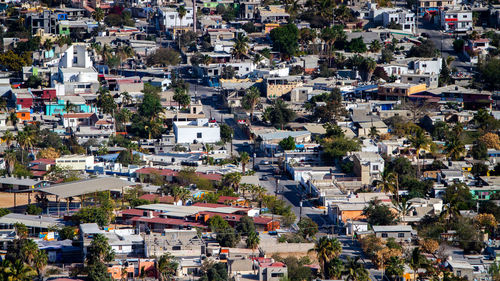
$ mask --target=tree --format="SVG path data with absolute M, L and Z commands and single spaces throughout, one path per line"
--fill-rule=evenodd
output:
M 345 39 L 346 36 L 342 25 L 336 25 L 332 27 L 324 27 L 321 31 L 320 37 L 325 42 L 327 57 L 328 55 L 328 66 L 331 66 L 332 52 L 333 47 L 336 41 Z
M 390 63 L 393 59 L 393 51 L 387 48 L 383 48 L 381 52 L 381 57 L 380 61 L 383 63 Z
M 150 84 L 145 84 L 144 92 L 144 96 L 142 102 L 139 106 L 138 110 L 140 115 L 141 116 L 149 120 L 151 120 L 158 117 L 160 113 L 164 111 L 163 107 L 162 107 L 160 98 L 158 94 L 158 89 L 154 87 L 146 86 Z
M 445 60 L 443 60 L 442 64 L 442 68 L 439 77 L 438 82 L 440 87 L 450 84 L 452 81 L 452 79 L 450 71 Z
M 368 272 L 364 267 L 359 261 L 360 258 L 357 255 L 354 259 L 347 256 L 347 260 L 345 266 L 345 280 L 350 281 L 366 281 L 370 280 Z
M 294 55 L 297 51 L 298 47 L 298 28 L 293 23 L 289 23 L 289 24 L 275 28 L 271 31 L 270 35 L 272 42 L 273 50 L 277 51 L 285 58 L 289 58 Z
M 179 88 L 175 88 L 173 99 L 181 106 L 184 108 L 185 108 L 190 104 L 191 100 L 191 98 L 183 89 Z
M 17 160 L 17 158 L 15 152 L 8 152 L 7 154 L 6 152 L 4 159 L 6 163 L 7 174 L 12 175 L 14 171 Z
M 353 38 L 349 43 L 347 47 L 347 48 L 350 52 L 359 53 L 365 53 L 367 50 L 366 44 L 363 41 L 362 37 L 357 37 L 359 38 Z
M 325 272 L 326 278 L 330 278 L 338 280 L 340 280 L 345 269 L 343 261 L 339 258 L 334 258 L 326 265 Z
M 259 104 L 260 104 L 260 97 L 261 93 L 259 89 L 257 87 L 253 86 L 246 90 L 246 93 L 242 100 L 242 104 L 243 108 L 250 111 L 250 126 L 252 122 L 254 114 L 255 107 Z
M 240 220 L 236 225 L 236 229 L 241 235 L 248 236 L 251 234 L 249 233 L 254 233 L 255 231 L 255 227 L 254 222 L 252 218 L 248 216 L 243 216 Z
M 99 94 L 97 98 L 97 106 L 101 109 L 101 113 L 114 115 L 114 113 L 117 107 L 116 103 L 113 96 L 108 92 L 110 91 L 101 87 L 98 92 Z
M 500 59 L 496 58 L 492 58 L 483 63 L 480 64 L 479 68 L 480 76 L 481 80 L 487 88 L 492 90 L 500 88 Z
M 408 52 L 407 57 L 436 57 L 439 53 L 434 44 L 431 40 L 425 40 L 419 45 L 414 45 Z
M 375 53 L 379 52 L 382 48 L 382 46 L 379 40 L 375 39 L 370 43 L 369 49 L 370 51 Z
M 417 280 L 416 277 L 417 271 L 420 267 L 426 263 L 426 258 L 422 255 L 419 247 L 415 247 L 412 251 L 407 261 L 409 265 L 413 272 L 413 280 Z
M 31 88 L 37 88 L 41 85 L 42 81 L 38 76 L 32 75 L 27 79 L 27 80 L 25 84 L 26 87 Z
M 420 241 L 420 243 L 421 249 L 425 252 L 430 254 L 434 254 L 439 248 L 439 243 L 435 240 L 427 238 L 426 238 Z
M 224 143 L 231 142 L 234 132 L 232 128 L 227 124 L 224 123 L 220 125 L 220 135 L 221 139 Z
M 1 138 L 2 142 L 4 142 L 7 146 L 7 148 L 11 148 L 9 147 L 11 146 L 13 141 L 15 140 L 15 136 L 13 135 L 11 131 L 6 131 Z
M 398 203 L 399 201 L 399 196 L 398 191 L 396 187 L 398 186 L 397 178 L 397 174 L 396 174 L 392 172 L 388 170 L 390 169 L 384 169 L 381 176 L 381 180 L 377 183 L 377 188 L 380 188 L 381 191 L 387 193 L 391 193 L 396 196 Z
M 340 137 L 331 137 L 323 138 L 320 142 L 323 152 L 324 158 L 330 160 L 338 161 L 342 157 L 347 155 L 347 152 L 356 151 L 360 150 L 360 144 L 355 140 L 348 139 L 344 136 Z
M 247 152 L 243 152 L 241 153 L 240 154 L 240 162 L 242 166 L 242 174 L 245 175 L 246 173 L 245 169 L 247 164 L 249 163 L 250 157 L 248 153 Z
M 263 116 L 264 120 L 268 121 L 274 126 L 280 127 L 282 131 L 286 124 L 292 121 L 296 116 L 295 112 L 291 109 L 289 109 L 287 104 L 281 99 L 276 99 L 272 106 L 266 108 Z
M 104 18 L 104 10 L 100 8 L 96 8 L 94 12 L 92 12 L 92 17 L 100 24 Z
M 211 230 L 216 233 L 217 237 L 216 239 L 222 247 L 233 247 L 240 241 L 241 237 L 240 235 L 236 233 L 234 229 L 220 216 L 217 215 L 210 218 L 208 223 Z
M 24 153 L 23 153 L 26 148 L 32 148 L 34 142 L 33 135 L 28 132 L 29 131 L 24 130 L 20 132 L 19 131 L 16 138 L 17 142 L 21 148 L 21 162 L 23 165 L 24 161 Z
M 1 264 L 0 268 L 2 275 L 1 273 L 0 277 L 6 278 L 1 280 L 24 281 L 28 281 L 33 280 L 33 278 L 36 274 L 34 270 L 29 266 L 24 263 L 20 260 L 11 261 L 9 260 L 4 260 Z
M 425 150 L 429 148 L 431 141 L 425 134 L 424 130 L 419 127 L 416 127 L 411 135 L 408 136 L 408 142 L 409 140 L 411 146 L 416 150 L 417 164 L 417 176 L 421 175 L 420 174 L 420 154 L 421 150 Z
M 54 148 L 53 147 L 49 147 L 39 151 L 38 156 L 38 158 L 47 159 L 55 159 L 60 157 L 60 152 Z
M 147 64 L 150 66 L 160 65 L 159 66 L 177 65 L 181 62 L 181 58 L 179 53 L 173 49 L 171 48 L 159 48 L 154 53 L 147 57 Z
M 471 154 L 474 159 L 477 160 L 487 160 L 488 158 L 488 149 L 485 143 L 479 141 L 474 144 L 471 150 Z
M 279 142 L 279 146 L 280 146 L 282 150 L 286 151 L 287 150 L 293 150 L 296 148 L 295 139 L 291 136 L 288 137 L 283 139 Z
M 242 33 L 238 33 L 234 39 L 234 44 L 232 50 L 232 55 L 237 59 L 241 59 L 241 57 L 247 54 L 248 48 L 248 43 L 249 39 Z
M 307 217 L 303 218 L 301 218 L 297 225 L 299 228 L 299 234 L 305 239 L 314 237 L 317 234 L 318 230 L 318 226 L 311 218 Z
M 48 257 L 45 251 L 38 250 L 35 255 L 33 263 L 38 275 L 38 279 L 43 280 L 43 277 L 45 269 L 48 263 Z
M 393 280 L 399 280 L 400 277 L 403 276 L 404 272 L 404 260 L 398 257 L 394 256 L 393 256 L 391 257 L 390 257 L 385 268 L 385 274 L 390 277 L 396 279 L 390 279 Z
M 315 242 L 314 248 L 309 251 L 311 252 L 315 252 L 321 267 L 321 271 L 323 276 L 325 275 L 325 268 L 326 264 L 332 260 L 332 259 L 337 258 L 340 254 L 342 250 L 342 246 L 340 242 L 335 238 L 330 238 L 326 236 L 323 236 Z
M 447 154 L 451 159 L 455 161 L 461 159 L 465 152 L 465 146 L 458 136 L 452 136 L 446 143 L 446 150 Z
M 202 265 L 201 270 L 202 275 L 199 281 L 224 281 L 228 280 L 229 276 L 228 277 L 227 264 L 225 263 L 218 263 L 212 262 L 208 260 L 205 260 Z
M 363 211 L 363 215 L 367 217 L 368 223 L 372 225 L 392 225 L 397 223 L 396 213 L 395 215 L 388 206 L 377 201 L 371 201 L 367 207 Z
M 491 133 L 487 133 L 478 138 L 478 141 L 485 144 L 487 148 L 500 149 L 500 139 L 498 135 L 499 134 Z
M 456 183 L 451 185 L 446 188 L 443 197 L 443 203 L 448 204 L 458 210 L 470 210 L 474 206 L 474 202 L 472 196 L 468 187 L 464 184 L 460 184 Z
M 369 58 L 365 58 L 363 61 L 363 63 L 361 65 L 361 70 L 366 73 L 366 81 L 370 81 L 373 73 L 375 70 L 377 66 L 377 64 L 374 59 Z
M 260 238 L 257 232 L 251 232 L 248 236 L 246 240 L 246 244 L 247 248 L 254 250 L 257 248 L 260 242 Z
M 76 236 L 75 231 L 75 227 L 71 226 L 65 226 L 58 231 L 59 235 L 59 238 L 62 240 L 67 240 L 65 239 L 73 240 L 75 237 Z
M 477 178 L 480 176 L 486 176 L 489 170 L 488 165 L 481 163 L 474 163 L 471 169 L 471 173 Z
M 179 264 L 178 263 L 174 261 L 174 256 L 173 256 L 169 253 L 164 253 L 159 259 L 157 263 L 157 270 L 159 273 L 160 281 L 166 280 L 170 280 L 175 275 Z

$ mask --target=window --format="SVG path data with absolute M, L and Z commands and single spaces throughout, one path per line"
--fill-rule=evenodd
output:
M 122 250 L 122 246 L 120 245 L 118 246 L 119 250 Z
M 383 233 L 380 235 L 384 238 L 387 238 L 388 236 L 388 234 L 387 233 Z
M 400 238 L 404 238 L 405 237 L 404 233 L 398 233 L 398 237 Z
M 373 168 L 374 171 L 378 171 L 379 169 L 378 165 L 374 165 Z
M 271 277 L 275 277 L 273 278 L 280 277 L 284 277 L 284 273 L 271 273 Z
M 197 133 L 197 138 L 202 138 L 202 133 L 200 132 Z

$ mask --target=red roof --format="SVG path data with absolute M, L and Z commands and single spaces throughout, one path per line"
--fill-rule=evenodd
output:
M 41 159 L 34 160 L 29 163 L 31 164 L 55 164 L 55 159 L 51 159 L 39 158 Z
M 191 222 L 185 221 L 181 219 L 163 218 L 155 218 L 139 217 L 135 217 L 130 220 L 135 221 L 143 222 L 160 224 L 176 226 L 188 226 L 195 227 L 206 228 L 207 226 L 203 224 L 195 222 Z
M 209 215 L 210 217 L 219 215 L 222 218 L 227 221 L 239 222 L 244 215 L 232 214 L 223 213 L 225 214 L 214 212 L 203 211 L 198 213 L 201 215 Z M 252 217 L 253 220 L 255 224 L 262 225 L 266 225 L 272 221 L 272 219 L 271 218 L 263 217 Z
M 136 209 L 128 209 L 121 211 L 121 214 L 124 215 L 134 216 L 138 216 L 140 217 L 144 215 L 144 212 L 148 212 L 147 211 Z M 157 216 L 161 213 L 153 211 L 153 216 Z
M 108 120 L 98 120 L 96 123 L 96 125 L 109 124 L 113 124 L 113 122 Z
M 35 170 L 31 170 L 31 174 L 36 177 L 41 177 L 45 175 L 46 173 L 47 175 L 47 171 L 41 171 Z
M 240 199 L 239 197 L 225 196 L 220 196 L 218 200 L 219 203 L 223 203 L 227 201 L 236 201 Z
M 139 197 L 139 199 L 142 199 L 147 200 L 151 202 L 157 200 L 161 203 L 172 203 L 174 202 L 174 198 L 171 196 L 161 196 L 161 197 L 157 194 L 145 194 Z
M 260 263 L 259 266 L 262 267 L 283 267 L 283 268 L 287 266 L 284 263 L 280 262 L 275 262 L 273 263 Z
M 193 206 L 202 207 L 215 208 L 228 207 L 227 205 L 214 203 L 208 203 L 196 202 L 198 203 L 194 203 Z
M 63 115 L 63 118 L 90 118 L 95 113 L 68 113 Z

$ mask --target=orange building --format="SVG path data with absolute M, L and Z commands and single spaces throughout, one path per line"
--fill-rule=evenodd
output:
M 336 225 L 341 221 L 345 224 L 349 220 L 354 220 L 352 221 L 366 219 L 366 218 L 362 213 L 367 204 L 361 203 L 353 203 L 349 204 L 349 203 L 345 204 L 339 203 L 341 204 L 335 204 L 331 206 L 330 211 L 330 215 Z
M 22 110 L 17 110 L 16 113 L 17 118 L 22 122 L 23 121 L 27 121 L 31 120 L 30 110 L 29 109 L 26 109 Z
M 157 278 L 155 266 L 155 259 L 139 259 L 138 263 L 131 263 L 125 267 L 121 265 L 115 265 L 108 267 L 108 273 L 110 273 L 112 278 L 116 280 L 122 280 L 124 276 L 125 272 L 127 272 L 127 278 L 135 278 L 140 276 L 143 271 L 145 277 Z

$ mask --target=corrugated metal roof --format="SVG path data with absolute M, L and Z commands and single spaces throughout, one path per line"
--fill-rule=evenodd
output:
M 122 188 L 129 186 L 136 185 L 135 183 L 117 178 L 113 177 L 99 177 L 96 178 L 72 182 L 55 185 L 47 188 L 43 188 L 39 189 L 39 191 L 59 196 L 59 197 L 64 198 L 79 196 L 96 192 L 112 190 L 117 191 L 121 191 Z

